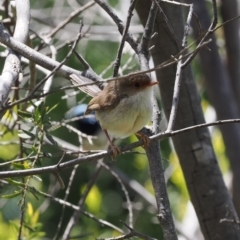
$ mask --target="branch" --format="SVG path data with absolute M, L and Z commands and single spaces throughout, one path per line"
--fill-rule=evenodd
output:
M 60 204 L 64 206 L 69 207 L 75 210 L 80 210 L 83 215 L 97 222 L 102 225 L 110 227 L 117 231 L 121 233 L 123 233 L 123 231 L 121 229 L 114 225 L 104 220 L 100 219 L 99 219 L 90 213 L 82 210 L 79 207 L 79 206 L 72 204 L 59 198 L 53 197 L 53 196 L 40 191 L 34 188 L 35 187 L 28 186 L 28 187 L 30 191 L 45 197 L 45 198 L 49 198 L 51 200 Z
M 86 83 L 68 87 L 63 87 L 56 90 L 52 91 L 42 94 L 32 96 L 28 98 L 24 99 L 24 101 L 29 100 L 37 98 L 41 98 L 55 92 L 77 87 L 90 86 L 90 85 L 106 83 L 108 81 L 114 81 L 118 79 L 123 79 L 134 76 L 144 73 L 148 73 L 152 71 L 159 70 L 174 64 L 177 62 L 175 59 L 170 59 L 153 68 L 133 73 L 120 77 L 107 79 L 106 81 L 102 81 L 102 80 L 92 69 L 88 69 L 83 72 L 78 71 L 72 68 L 65 66 L 65 65 L 58 69 L 57 73 L 66 78 L 71 79 L 71 75 L 74 73 Z M 3 25 L 0 24 L 0 42 L 2 42 L 9 47 L 13 49 L 21 54 L 31 61 L 32 61 L 47 69 L 52 70 L 60 64 L 59 62 L 55 61 L 48 57 L 32 49 L 11 37 L 4 29 Z M 0 107 L 0 113 L 18 104 L 24 102 L 21 98 L 20 100 L 14 102 L 10 104 Z M 204 46 L 209 43 L 210 39 L 206 42 L 204 42 L 199 46 L 192 52 L 184 56 L 191 56 L 195 51 L 197 51 Z M 144 58 L 144 54 L 138 54 L 141 65 L 146 64 Z M 179 55 L 178 53 L 175 57 Z
M 80 7 L 73 12 L 63 21 L 55 28 L 49 33 L 47 34 L 46 38 L 49 38 L 54 36 L 60 29 L 64 28 L 64 26 L 65 26 L 74 18 L 81 13 L 86 10 L 90 7 L 94 5 L 96 3 L 93 1 L 88 2 L 90 3 L 85 4 L 85 5 Z
M 162 227 L 164 238 L 167 240 L 176 240 L 177 236 L 170 207 L 164 175 L 164 170 L 162 165 L 162 161 L 160 153 L 160 145 L 158 141 L 152 141 L 147 148 L 145 148 L 149 165 L 150 174 L 155 194 L 158 210 L 157 216 L 163 216 L 162 218 L 158 217 L 159 222 Z M 149 52 L 148 45 L 150 38 L 153 33 L 154 25 L 157 12 L 158 11 L 157 4 L 153 1 L 151 5 L 143 35 L 141 43 L 139 46 L 139 51 L 138 53 L 139 61 L 141 65 L 141 69 L 149 69 L 148 63 L 149 59 Z M 156 99 L 154 97 L 153 105 L 155 112 L 153 112 L 153 125 L 154 133 L 158 133 L 159 115 L 159 110 L 156 103 Z M 143 129 L 141 132 L 148 137 L 153 135 L 153 132 L 147 131 L 143 132 L 147 129 Z M 151 239 L 147 237 L 146 239 Z
M 173 98 L 172 102 L 172 106 L 170 114 L 168 126 L 166 131 L 172 131 L 173 129 L 176 118 L 177 110 L 179 99 L 180 93 L 181 79 L 181 75 L 183 67 L 183 65 L 182 63 L 184 55 L 182 53 L 179 57 L 177 67 L 175 82 L 174 87 Z M 188 16 L 185 26 L 184 36 L 183 37 L 182 43 L 182 47 L 184 50 L 187 44 L 187 40 L 190 29 L 190 23 L 192 18 L 193 10 L 193 4 L 190 4 Z
M 0 42 L 4 44 L 8 47 L 17 52 L 31 61 L 32 61 L 41 66 L 51 71 L 60 64 L 59 62 L 55 61 L 48 57 L 36 51 L 10 36 L 10 34 L 5 30 L 3 25 L 0 22 Z M 84 80 L 86 78 L 80 75 L 84 74 L 83 73 L 67 66 L 63 65 L 60 69 L 58 69 L 57 73 L 63 77 L 70 79 L 70 75 L 74 73 L 81 76 Z
M 141 41 L 138 46 L 138 57 L 140 65 L 142 70 L 149 70 L 148 62 L 149 60 L 149 43 L 151 39 L 151 37 L 153 33 L 154 26 L 156 15 L 158 10 L 155 3 L 152 3 L 149 13 L 148 18 L 146 23 Z
M 81 164 L 87 162 L 99 160 L 100 158 L 111 157 L 112 155 L 112 151 L 110 150 L 108 151 L 103 151 L 103 152 L 90 155 L 77 158 L 64 163 L 61 163 L 58 167 L 58 164 L 50 166 L 32 169 L 23 170 L 3 171 L 0 172 L 0 179 L 10 177 L 16 177 L 34 175 L 48 173 L 53 173 L 57 171 L 61 171 L 68 168 L 72 167 L 78 164 Z M 149 137 L 151 143 L 151 141 L 159 140 L 167 138 L 172 137 L 179 134 L 200 128 L 223 124 L 238 123 L 240 123 L 240 119 L 231 119 L 227 120 L 222 120 L 209 123 L 205 123 L 188 127 L 170 132 L 163 132 Z M 143 141 L 138 141 L 122 147 L 119 148 L 122 153 L 127 152 L 132 149 L 140 146 L 143 145 Z
M 213 10 L 213 14 L 214 14 L 212 23 L 211 24 L 207 32 L 206 33 L 201 39 L 197 47 L 197 49 L 199 45 L 200 47 L 202 43 L 205 42 L 208 37 L 214 32 L 218 21 L 217 14 L 217 7 L 216 0 L 212 0 Z M 197 54 L 198 53 L 200 49 L 196 51 L 184 62 L 182 67 L 184 68 L 185 67 L 190 63 Z
M 118 17 L 112 10 L 104 1 L 100 0 L 95 0 L 95 2 L 105 10 L 109 15 L 118 27 L 119 32 L 123 35 L 124 27 L 122 20 L 118 18 Z M 127 33 L 126 36 L 126 40 L 137 54 L 138 51 L 137 50 L 138 45 L 131 34 L 129 33 Z
M 124 28 L 122 35 L 122 39 L 119 47 L 116 59 L 114 64 L 113 77 L 116 77 L 118 75 L 118 71 L 120 66 L 122 53 L 124 46 L 126 38 L 127 38 L 128 30 L 129 29 L 133 13 L 132 15 L 132 13 L 136 4 L 137 0 L 132 0 L 130 6 L 128 10 L 128 15 L 126 25 Z
M 16 53 L 14 51 L 10 50 L 5 62 L 2 74 L 0 77 L 0 108 L 6 103 L 9 93 L 11 90 L 11 88 L 18 77 L 19 73 L 21 70 L 20 56 Z M 26 42 L 28 35 L 29 28 L 30 14 L 30 1 L 16 1 L 17 20 L 16 21 L 15 31 L 13 37 L 15 39 L 19 41 L 20 42 Z M 8 41 L 8 38 L 4 32 L 4 35 Z M 2 27 L 2 22 L 0 25 L 0 30 Z M 9 33 L 8 36 L 10 36 Z
M 67 226 L 65 230 L 63 235 L 62 240 L 66 240 L 69 239 L 69 234 L 70 236 L 71 231 L 74 226 L 78 221 L 80 214 L 86 199 L 91 189 L 96 182 L 97 179 L 101 171 L 102 166 L 101 165 L 101 159 L 100 161 L 97 165 L 93 174 L 89 181 L 83 194 L 78 203 L 78 210 L 75 210 L 69 221 Z
M 119 183 L 124 194 L 126 198 L 128 211 L 129 211 L 129 224 L 132 228 L 133 224 L 133 215 L 132 204 L 130 200 L 129 194 L 126 188 L 121 179 L 115 171 L 114 171 L 107 165 L 102 162 L 101 165 L 107 170 L 116 178 Z

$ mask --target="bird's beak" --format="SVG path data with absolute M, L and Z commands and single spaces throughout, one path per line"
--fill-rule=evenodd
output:
M 158 82 L 157 81 L 153 81 L 151 82 L 146 86 L 148 87 L 153 86 L 158 84 Z

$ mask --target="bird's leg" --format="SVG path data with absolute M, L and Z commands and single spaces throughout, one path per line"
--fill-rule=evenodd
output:
M 143 141 L 143 148 L 148 148 L 150 143 L 150 140 L 148 136 L 140 132 L 135 133 L 136 136 Z
M 119 148 L 113 144 L 113 143 L 107 131 L 108 130 L 103 129 L 104 132 L 106 136 L 107 137 L 110 144 L 111 148 L 113 152 L 113 158 L 114 158 L 121 152 Z

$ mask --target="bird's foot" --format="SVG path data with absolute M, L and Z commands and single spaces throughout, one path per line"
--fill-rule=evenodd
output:
M 138 132 L 134 134 L 139 138 L 139 139 L 143 141 L 143 143 L 142 147 L 145 149 L 149 147 L 150 141 L 149 137 L 146 135 L 140 132 Z
M 120 149 L 112 143 L 111 144 L 111 148 L 113 153 L 112 158 L 112 159 L 116 158 L 116 156 L 120 153 L 121 153 Z
M 116 158 L 116 156 L 120 153 L 121 153 L 120 149 L 116 146 L 114 145 L 107 131 L 108 130 L 103 129 L 103 130 L 105 133 L 107 137 L 110 144 L 111 148 L 113 152 L 112 159 Z

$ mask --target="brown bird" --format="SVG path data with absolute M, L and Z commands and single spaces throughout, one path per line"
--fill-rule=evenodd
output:
M 159 83 L 155 81 L 151 81 L 150 76 L 143 74 L 127 78 L 115 80 L 108 83 L 105 88 L 101 91 L 96 85 L 92 86 L 85 86 L 84 89 L 80 87 L 80 89 L 93 97 L 89 103 L 85 113 L 88 114 L 94 111 L 98 120 L 110 143 L 114 157 L 120 152 L 119 148 L 115 146 L 111 140 L 109 135 L 118 138 L 125 138 L 134 133 L 142 138 L 145 144 L 147 144 L 147 137 L 137 131 L 141 130 L 151 118 L 152 114 L 152 101 L 153 91 L 152 86 Z M 73 74 L 71 76 L 73 84 L 77 85 L 87 83 L 81 79 L 77 75 Z

